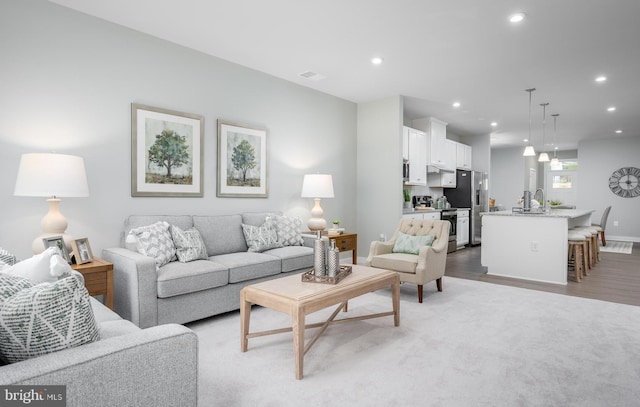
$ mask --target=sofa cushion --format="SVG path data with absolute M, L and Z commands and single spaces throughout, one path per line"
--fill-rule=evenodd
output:
M 21 290 L 5 300 L 0 307 L 0 357 L 6 362 L 13 363 L 33 357 L 85 344 L 98 340 L 99 334 L 90 303 L 90 298 L 81 277 L 74 274 L 53 283 L 40 283 Z M 0 276 L 0 281 L 7 283 L 6 279 L 11 277 Z
M 267 217 L 273 216 L 282 215 L 282 213 L 278 211 L 274 211 L 272 212 L 245 212 L 241 214 L 242 219 L 242 223 L 255 226 L 260 226 L 266 221 Z
M 204 260 L 198 260 L 187 263 L 173 262 L 162 267 L 158 270 L 157 283 L 158 298 L 166 298 L 222 286 L 228 284 L 229 280 L 229 274 L 228 267 L 214 261 Z
M 242 252 L 246 252 L 248 248 L 245 239 L 242 229 L 242 219 L 241 215 L 222 215 L 220 216 L 194 216 L 193 221 L 194 225 L 200 233 L 207 248 L 207 252 L 209 256 L 213 256 L 230 253 Z
M 257 226 L 242 224 L 243 232 L 249 252 L 263 252 L 263 251 L 284 246 L 278 240 L 278 238 L 275 227 L 268 219 L 263 225 Z
M 170 228 L 170 232 L 176 248 L 176 254 L 179 261 L 184 263 L 200 259 L 208 259 L 206 247 L 197 229 L 193 227 L 187 230 L 183 230 L 177 226 L 171 224 Z
M 314 251 L 313 248 L 304 246 L 288 246 L 280 248 L 272 249 L 265 252 L 264 253 L 281 259 L 281 271 L 286 273 L 292 271 L 313 268 Z
M 243 253 L 233 253 L 215 256 L 210 257 L 210 260 L 228 267 L 229 271 L 229 283 L 235 283 L 254 279 L 279 274 L 281 271 L 281 259 L 264 253 L 245 252 Z
M 433 242 L 435 237 L 432 235 L 412 236 L 399 232 L 398 233 L 392 252 L 395 253 L 419 254 L 420 248 L 424 246 L 430 246 Z
M 176 249 L 169 231 L 170 224 L 165 221 L 160 221 L 151 225 L 138 227 L 130 230 L 129 234 L 135 236 L 137 243 L 137 251 L 141 254 L 155 259 L 156 269 L 176 259 Z
M 295 217 L 274 215 L 266 218 L 272 220 L 277 232 L 278 239 L 282 244 L 284 246 L 294 246 L 303 244 L 303 239 L 301 235 L 303 222 L 301 218 Z

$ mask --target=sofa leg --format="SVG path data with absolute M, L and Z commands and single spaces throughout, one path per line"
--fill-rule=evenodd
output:
M 442 292 L 442 278 L 438 278 L 436 281 L 437 286 L 437 290 L 440 292 Z
M 423 285 L 418 285 L 418 297 L 419 303 L 422 303 L 423 301 Z

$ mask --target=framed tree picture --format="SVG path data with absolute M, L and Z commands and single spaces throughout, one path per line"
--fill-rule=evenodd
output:
M 224 121 L 218 119 L 218 164 L 217 197 L 257 197 L 264 198 L 268 197 L 268 168 L 267 133 L 265 129 L 254 128 Z
M 132 156 L 131 195 L 135 197 L 203 197 L 203 148 L 204 120 L 203 116 L 164 109 L 132 103 L 131 107 L 132 123 Z

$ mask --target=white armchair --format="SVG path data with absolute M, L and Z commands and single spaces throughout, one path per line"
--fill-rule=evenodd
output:
M 430 220 L 402 219 L 399 223 L 398 227 L 390 241 L 386 242 L 375 241 L 371 243 L 369 255 L 366 261 L 367 266 L 392 270 L 398 272 L 401 281 L 417 284 L 418 288 L 418 302 L 423 303 L 423 285 L 435 279 L 438 291 L 442 291 L 442 279 L 445 271 L 450 224 L 448 221 Z M 399 252 L 396 243 L 400 237 L 404 240 L 411 239 L 400 234 L 416 237 L 433 236 L 433 240 L 430 245 L 423 245 L 416 248 L 417 254 Z

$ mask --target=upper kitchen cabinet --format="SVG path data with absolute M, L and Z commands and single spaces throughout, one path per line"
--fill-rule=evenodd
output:
M 427 158 L 427 165 L 435 167 L 439 169 L 443 168 L 448 169 L 455 168 L 455 163 L 446 163 L 446 156 L 447 152 L 446 147 L 446 129 L 447 123 L 432 117 L 428 117 L 428 118 L 413 120 L 413 126 L 426 132 L 427 138 L 428 151 Z
M 461 143 L 456 143 L 456 168 L 464 170 L 472 170 L 472 147 Z
M 457 143 L 451 140 L 445 140 L 445 154 L 444 159 L 445 165 L 441 168 L 437 169 L 433 166 L 428 173 L 428 185 L 431 187 L 454 188 L 456 187 L 456 177 L 455 168 L 457 149 Z
M 404 160 L 406 150 L 406 157 L 408 157 L 409 175 L 408 180 L 404 181 L 406 185 L 426 185 L 427 180 L 426 175 L 427 138 L 426 134 L 424 132 L 409 127 L 403 126 L 403 158 Z

